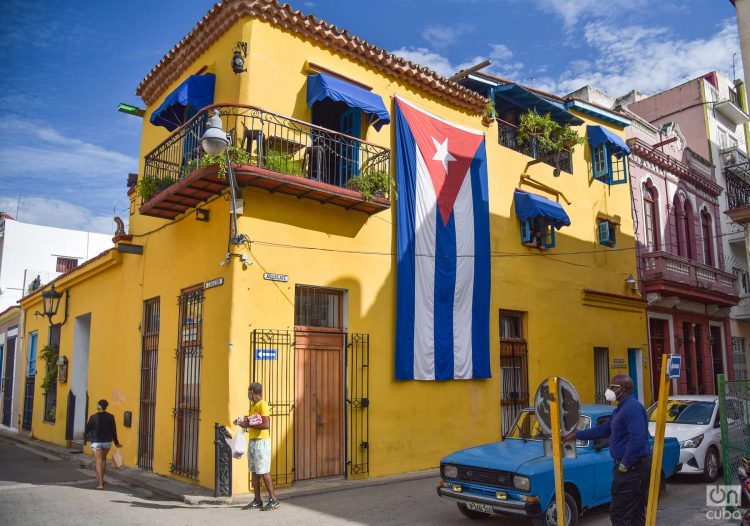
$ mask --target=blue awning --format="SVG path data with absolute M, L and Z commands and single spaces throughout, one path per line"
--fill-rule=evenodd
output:
M 549 113 L 551 117 L 555 122 L 573 125 L 582 125 L 584 121 L 566 110 L 563 103 L 550 100 L 539 95 L 515 83 L 498 85 L 494 89 L 495 96 L 512 104 L 527 110 L 532 109 L 541 115 Z
M 558 203 L 549 199 L 533 194 L 525 192 L 519 190 L 515 190 L 514 195 L 516 214 L 521 220 L 532 219 L 538 217 L 542 217 L 549 218 L 558 230 L 564 226 L 569 226 L 571 223 L 569 218 L 562 206 Z
M 319 73 L 309 75 L 307 82 L 307 102 L 308 106 L 325 99 L 341 102 L 352 108 L 357 108 L 370 115 L 370 122 L 378 130 L 385 124 L 390 123 L 390 115 L 381 97 L 372 92 L 328 74 Z
M 186 122 L 200 110 L 214 102 L 215 75 L 211 74 L 192 75 L 188 78 L 166 97 L 163 103 L 152 114 L 150 120 L 151 124 L 164 127 L 171 132 Z
M 608 143 L 611 146 L 610 151 L 618 158 L 631 153 L 630 149 L 623 139 L 606 128 L 598 125 L 587 125 L 587 133 L 588 141 L 591 147 L 594 148 L 602 144 Z

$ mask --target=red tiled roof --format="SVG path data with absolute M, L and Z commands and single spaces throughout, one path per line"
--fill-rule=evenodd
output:
M 304 15 L 287 4 L 281 4 L 274 0 L 226 0 L 215 5 L 179 43 L 173 47 L 139 84 L 135 92 L 149 105 L 153 104 L 171 83 L 175 82 L 199 56 L 224 34 L 230 27 L 245 16 L 259 19 L 317 42 L 322 45 L 346 55 L 418 89 L 423 90 L 453 105 L 479 113 L 483 111 L 486 101 L 482 96 L 449 80 L 430 69 L 416 64 L 394 55 L 312 15 Z

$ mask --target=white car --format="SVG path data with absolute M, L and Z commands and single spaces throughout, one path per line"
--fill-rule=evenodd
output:
M 680 445 L 680 461 L 682 465 L 679 473 L 702 475 L 705 482 L 713 482 L 718 478 L 721 461 L 721 440 L 719 406 L 718 396 L 713 395 L 675 395 L 668 398 L 668 412 L 665 437 L 676 437 Z M 649 425 L 649 432 L 655 436 L 656 402 L 648 409 Z M 726 403 L 732 403 L 731 399 Z

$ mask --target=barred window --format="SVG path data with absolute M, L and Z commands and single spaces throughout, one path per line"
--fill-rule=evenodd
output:
M 78 266 L 78 258 L 61 257 L 57 257 L 56 268 L 56 272 L 63 273 L 69 272 Z
M 297 286 L 295 293 L 295 326 L 337 329 L 342 328 L 342 314 L 341 309 L 342 291 L 333 289 L 305 286 Z
M 734 367 L 734 380 L 747 380 L 747 364 L 745 338 L 733 337 L 732 340 L 732 347 Z

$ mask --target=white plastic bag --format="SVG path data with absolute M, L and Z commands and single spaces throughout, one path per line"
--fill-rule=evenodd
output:
M 112 464 L 115 469 L 120 469 L 123 465 L 123 456 L 121 450 L 118 448 L 116 448 L 112 456 Z
M 227 440 L 232 450 L 233 458 L 239 459 L 244 455 L 247 450 L 247 443 L 244 430 L 238 426 L 237 430 L 234 437 L 231 441 Z

